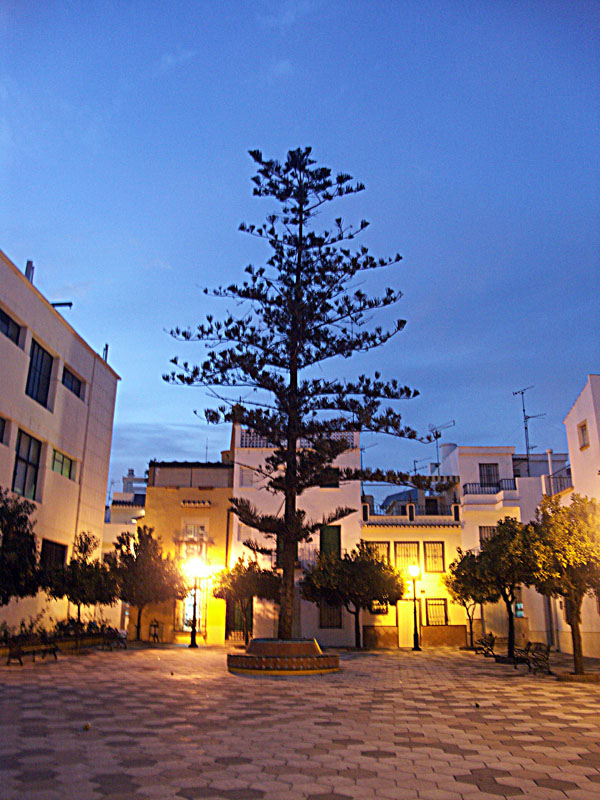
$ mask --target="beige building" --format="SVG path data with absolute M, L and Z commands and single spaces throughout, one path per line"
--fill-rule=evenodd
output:
M 178 462 L 152 461 L 149 466 L 144 519 L 139 521 L 154 530 L 154 535 L 161 540 L 164 553 L 178 559 L 184 570 L 191 559 L 199 559 L 202 565 L 196 586 L 197 642 L 207 644 L 224 643 L 226 627 L 226 603 L 212 597 L 213 577 L 228 565 L 230 556 L 232 523 L 229 499 L 232 495 L 233 467 L 228 463 Z M 187 642 L 190 638 L 194 594 L 192 590 L 185 600 L 167 603 L 144 610 L 141 637 L 148 640 L 152 621 L 158 622 L 158 636 L 162 642 Z M 132 612 L 129 620 L 134 620 L 136 615 Z
M 63 564 L 70 554 L 75 535 L 83 531 L 90 532 L 102 541 L 106 490 L 118 375 L 77 333 L 33 284 L 33 265 L 29 261 L 25 276 L 0 250 L 0 362 L 2 366 L 2 381 L 0 393 L 0 485 L 36 503 L 35 519 L 42 564 L 49 565 Z M 13 626 L 46 608 L 47 617 L 65 618 L 67 611 L 66 601 L 50 602 L 43 593 L 37 597 L 14 601 L 0 610 L 0 618 Z

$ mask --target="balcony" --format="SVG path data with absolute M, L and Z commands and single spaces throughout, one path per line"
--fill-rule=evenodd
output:
M 386 507 L 374 503 L 371 507 L 368 503 L 363 504 L 363 523 L 369 523 L 375 525 L 458 525 L 460 520 L 458 504 L 446 504 L 439 502 L 429 502 L 425 504 L 405 503 L 394 502 Z
M 546 478 L 547 486 L 550 495 L 555 495 L 573 488 L 573 483 L 571 477 L 567 476 L 549 476 Z
M 463 494 L 478 495 L 496 495 L 500 493 L 509 491 L 516 492 L 516 480 L 512 478 L 510 479 L 502 479 L 493 484 L 469 483 L 464 484 L 463 489 Z

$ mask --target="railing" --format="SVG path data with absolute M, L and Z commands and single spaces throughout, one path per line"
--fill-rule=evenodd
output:
M 395 520 L 399 524 L 412 523 L 418 518 L 426 517 L 432 518 L 448 517 L 459 523 L 459 505 L 442 503 L 425 505 L 421 504 L 394 502 L 385 507 L 375 503 L 371 504 L 363 503 L 363 521 L 367 522 L 378 517 L 385 517 L 390 523 Z
M 275 446 L 264 437 L 251 430 L 242 428 L 240 436 L 240 447 L 245 448 L 272 448 Z M 322 437 L 335 441 L 345 441 L 349 447 L 354 447 L 354 433 L 351 431 L 340 431 L 331 433 L 326 437 Z M 298 443 L 299 447 L 309 448 L 313 445 L 308 439 L 301 438 Z
M 548 476 L 547 480 L 549 485 L 550 494 L 555 495 L 566 490 L 573 487 L 573 483 L 571 478 L 566 476 Z
M 495 495 L 502 491 L 516 491 L 516 482 L 514 478 L 512 479 L 502 479 L 497 483 L 492 484 L 470 483 L 464 484 L 463 489 L 464 494 L 474 494 Z
M 417 516 L 452 516 L 453 514 L 452 506 L 444 504 L 438 504 L 437 506 L 417 505 L 415 507 L 415 512 Z

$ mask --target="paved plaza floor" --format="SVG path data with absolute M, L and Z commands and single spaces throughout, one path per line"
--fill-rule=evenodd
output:
M 342 655 L 339 674 L 287 678 L 234 676 L 226 673 L 224 648 L 189 649 L 175 646 L 60 656 L 57 660 L 0 667 L 0 799 L 5 800 L 197 800 L 340 800 L 382 798 L 393 800 L 496 800 L 501 797 L 600 800 L 600 685 L 559 684 L 552 676 L 533 675 L 470 653 L 447 649 Z

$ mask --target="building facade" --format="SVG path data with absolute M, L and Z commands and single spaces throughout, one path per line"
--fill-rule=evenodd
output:
M 26 276 L 0 250 L 0 362 L 2 366 L 2 387 L 0 393 L 0 485 L 35 503 L 35 527 L 42 565 L 50 566 L 63 565 L 70 554 L 75 536 L 82 532 L 90 532 L 102 542 L 106 490 L 118 375 L 77 333 L 33 284 L 33 267 L 29 261 Z M 66 601 L 51 601 L 41 592 L 37 597 L 13 601 L 0 611 L 0 618 L 12 626 L 43 611 L 55 618 L 65 618 L 67 611 Z

